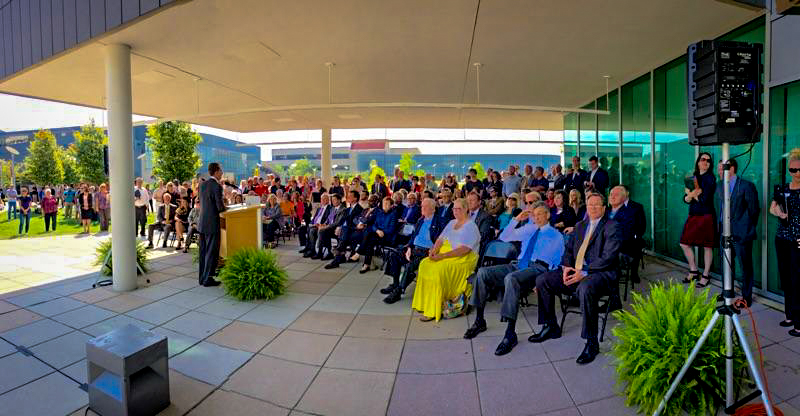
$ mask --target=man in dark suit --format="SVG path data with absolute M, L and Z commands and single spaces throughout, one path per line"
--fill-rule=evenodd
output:
M 325 193 L 321 195 L 321 203 L 314 215 L 311 223 L 308 227 L 305 247 L 303 251 L 303 257 L 307 258 L 316 256 L 317 252 L 317 246 L 319 230 L 334 219 L 331 215 L 333 209 L 330 204 L 331 198 L 330 194 Z
M 333 221 L 319 228 L 319 250 L 316 256 L 311 259 L 332 260 L 334 257 L 331 247 L 331 239 L 341 233 L 341 228 L 345 223 L 349 217 L 348 213 L 352 213 L 352 209 L 348 209 L 341 201 L 341 197 L 337 194 L 332 194 L 331 198 L 333 206 Z M 348 194 L 347 198 L 348 202 L 357 201 L 358 195 L 354 201 L 352 193 L 357 191 L 353 191 Z M 323 256 L 324 251 L 327 250 L 327 254 Z
M 168 238 L 171 232 L 175 232 L 175 224 L 174 219 L 177 208 L 177 206 L 172 203 L 172 196 L 168 193 L 164 193 L 162 196 L 162 204 L 159 208 L 156 217 L 156 222 L 147 226 L 149 245 L 145 248 L 150 249 L 154 248 L 153 243 L 154 231 L 158 230 L 162 232 L 163 247 L 166 247 Z
M 422 201 L 421 211 L 423 216 L 416 222 L 414 230 L 408 242 L 401 251 L 391 253 L 386 263 L 385 274 L 392 277 L 393 282 L 385 288 L 381 289 L 381 293 L 389 295 L 383 301 L 388 304 L 394 303 L 401 299 L 402 295 L 414 279 L 420 262 L 427 257 L 429 252 L 442 230 L 441 223 L 435 219 L 435 200 L 427 198 Z M 405 268 L 401 276 L 401 269 L 404 264 Z
M 565 185 L 567 181 L 567 177 L 562 173 L 562 167 L 560 164 L 556 164 L 552 170 L 552 180 L 554 184 L 553 189 L 560 190 L 564 189 Z
M 336 252 L 332 262 L 324 266 L 326 270 L 336 268 L 341 264 L 346 262 L 345 256 L 347 247 L 352 235 L 355 231 L 358 224 L 358 220 L 364 208 L 359 203 L 360 193 L 356 190 L 351 190 L 346 197 L 346 201 L 348 206 L 344 211 L 342 218 L 334 232 L 338 239 L 338 244 L 335 250 Z M 322 243 L 329 242 L 331 237 L 323 237 Z
M 223 172 L 221 166 L 215 162 L 208 164 L 209 179 L 201 183 L 199 189 L 199 197 L 203 208 L 200 213 L 198 224 L 198 230 L 200 234 L 199 243 L 199 283 L 204 286 L 216 286 L 221 284 L 212 278 L 216 273 L 219 258 L 220 240 L 220 213 L 225 211 L 226 207 L 223 202 L 221 180 Z
M 384 182 L 384 178 L 380 174 L 376 175 L 375 180 L 371 188 L 371 193 L 378 195 L 380 201 L 385 197 L 388 196 L 388 188 Z
M 732 244 L 730 263 L 732 276 L 736 277 L 735 270 L 735 259 L 738 258 L 742 268 L 742 296 L 749 307 L 752 303 L 752 293 L 754 282 L 753 259 L 752 248 L 753 242 L 756 238 L 756 232 L 760 211 L 759 199 L 756 186 L 751 182 L 737 176 L 738 164 L 735 159 L 728 160 L 730 183 L 730 217 Z M 717 182 L 715 193 L 715 206 L 717 210 L 718 229 L 722 230 L 724 192 L 723 164 L 721 160 L 718 165 L 718 173 L 721 180 Z
M 482 253 L 485 246 L 493 234 L 491 227 L 493 219 L 482 206 L 480 198 L 476 192 L 474 192 L 467 195 L 468 214 L 472 220 L 477 226 L 481 236 L 480 251 Z
M 643 206 L 629 198 L 629 189 L 624 185 L 619 185 L 611 189 L 609 196 L 610 209 L 608 213 L 609 218 L 614 219 L 619 225 L 622 236 L 621 252 L 631 257 L 631 280 L 635 283 L 639 282 L 638 268 L 642 257 L 642 251 L 644 247 L 644 242 L 643 237 L 647 227 L 646 218 Z
M 454 217 L 453 211 L 452 194 L 449 188 L 442 188 L 439 195 L 440 203 L 436 210 L 436 218 L 441 224 L 443 229 Z
M 591 156 L 589 160 L 590 168 L 591 170 L 587 173 L 584 186 L 585 190 L 597 192 L 605 195 L 609 184 L 609 177 L 607 171 L 600 167 L 597 156 Z
M 582 195 L 584 191 L 584 183 L 588 177 L 587 172 L 580 167 L 580 157 L 576 155 L 572 159 L 572 172 L 566 177 L 564 190 L 568 193 L 573 189 L 577 189 Z
M 577 292 L 583 319 L 583 323 L 581 337 L 587 340 L 584 350 L 576 360 L 578 364 L 586 364 L 592 362 L 599 352 L 598 333 L 598 299 L 616 286 L 617 268 L 620 245 L 618 226 L 616 222 L 605 217 L 605 199 L 600 193 L 592 193 L 588 196 L 587 205 L 588 219 L 578 223 L 565 246 L 565 250 L 561 260 L 561 268 L 541 274 L 536 281 L 538 297 L 538 323 L 543 325 L 541 331 L 528 338 L 530 342 L 538 343 L 561 337 L 561 329 L 558 324 L 555 309 L 555 294 Z
M 402 223 L 406 223 L 415 224 L 421 215 L 421 210 L 420 206 L 417 202 L 417 194 L 412 192 L 408 194 L 407 199 L 408 206 L 407 206 L 402 215 L 398 217 L 398 221 Z
M 400 170 L 397 172 L 398 176 L 392 184 L 392 192 L 396 192 L 404 188 L 407 192 L 411 192 L 411 182 L 404 178 L 404 172 Z

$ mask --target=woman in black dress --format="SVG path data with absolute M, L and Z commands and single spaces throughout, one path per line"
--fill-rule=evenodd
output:
M 572 207 L 567 204 L 567 193 L 562 190 L 556 190 L 554 198 L 554 206 L 550 209 L 551 213 L 550 218 L 550 224 L 559 231 L 563 233 L 566 228 L 575 226 L 576 221 L 576 214 Z
M 800 267 L 800 149 L 794 149 L 790 154 L 788 168 L 791 178 L 791 183 L 781 185 L 780 189 L 776 189 L 769 212 L 781 220 L 776 232 L 775 243 L 777 259 L 781 288 L 784 293 L 785 315 L 786 319 L 778 324 L 783 327 L 792 327 L 788 334 L 800 338 L 800 280 L 798 274 Z
M 702 288 L 709 284 L 709 274 L 712 262 L 713 250 L 716 244 L 714 193 L 716 186 L 716 179 L 711 169 L 713 158 L 708 152 L 701 152 L 698 157 L 695 164 L 692 189 L 685 188 L 684 202 L 689 204 L 689 216 L 685 223 L 680 241 L 680 246 L 683 251 L 690 268 L 690 272 L 683 282 L 688 284 L 693 280 L 698 280 L 696 286 Z M 702 276 L 698 270 L 692 247 L 703 247 L 704 265 Z

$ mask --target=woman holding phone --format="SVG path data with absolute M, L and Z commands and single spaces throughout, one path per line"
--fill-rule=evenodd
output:
M 791 178 L 791 182 L 776 187 L 774 196 L 770 206 L 770 214 L 777 217 L 781 220 L 776 232 L 775 245 L 781 287 L 784 293 L 785 319 L 778 324 L 783 327 L 791 327 L 789 334 L 795 337 L 800 337 L 800 280 L 798 274 L 800 267 L 800 149 L 794 149 L 790 152 L 788 167 Z

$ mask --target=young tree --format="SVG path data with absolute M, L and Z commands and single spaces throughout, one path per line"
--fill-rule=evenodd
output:
M 191 130 L 190 124 L 178 121 L 169 121 L 149 126 L 147 132 L 147 146 L 152 150 L 153 158 L 153 175 L 166 181 L 176 179 L 183 181 L 189 180 L 194 177 L 197 170 L 201 167 L 202 163 L 196 148 L 202 141 L 202 137 L 197 133 Z
M 39 185 L 52 184 L 58 184 L 62 183 L 63 177 L 63 167 L 60 159 L 58 156 L 58 146 L 56 143 L 55 136 L 48 130 L 40 130 L 34 134 L 34 140 L 29 144 L 28 155 L 25 159 L 25 178 Z
M 0 159 L 0 167 L 2 167 L 0 170 L 0 185 L 4 186 L 10 185 L 11 181 L 11 164 L 10 160 Z
M 484 168 L 480 162 L 476 162 L 470 167 L 477 171 L 477 175 L 476 175 L 479 180 L 482 180 L 486 178 L 486 173 L 484 169 Z
M 75 154 L 75 148 L 73 144 L 69 149 L 65 149 L 59 146 L 58 154 L 63 167 L 63 182 L 67 184 L 73 184 L 78 183 L 82 180 L 78 169 Z M 99 184 L 103 182 L 95 182 Z
M 370 169 L 368 175 L 368 185 L 370 189 L 375 181 L 375 177 L 380 174 L 384 178 L 386 179 L 386 174 L 384 170 L 378 165 L 376 160 L 370 160 Z
M 95 126 L 93 119 L 90 124 L 82 126 L 80 130 L 73 133 L 75 141 L 68 151 L 74 158 L 74 167 L 77 171 L 79 177 L 79 181 L 66 181 L 69 183 L 84 181 L 98 185 L 107 181 L 107 176 L 104 169 L 104 148 L 108 143 L 108 139 L 102 128 Z
M 305 158 L 293 163 L 290 167 L 288 171 L 288 175 L 293 176 L 305 176 L 314 174 L 314 168 L 311 164 L 308 159 Z

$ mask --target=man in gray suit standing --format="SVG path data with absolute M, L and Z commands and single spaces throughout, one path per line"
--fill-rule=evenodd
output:
M 737 256 L 742 267 L 742 295 L 748 306 L 752 305 L 752 293 L 754 282 L 754 270 L 752 248 L 753 242 L 756 238 L 756 232 L 760 211 L 760 207 L 757 189 L 753 183 L 737 176 L 738 164 L 735 159 L 728 160 L 730 183 L 730 212 L 732 247 L 730 262 L 732 276 L 735 276 L 735 260 Z M 721 234 L 722 226 L 724 191 L 724 181 L 717 181 L 715 193 L 715 206 L 717 210 L 718 228 Z M 718 166 L 719 178 L 724 179 L 723 161 L 719 161 Z
M 221 166 L 215 162 L 208 164 L 209 179 L 201 183 L 199 187 L 199 196 L 202 207 L 198 222 L 198 230 L 200 234 L 199 243 L 199 283 L 203 286 L 216 286 L 221 283 L 213 279 L 218 264 L 220 244 L 220 215 L 226 208 L 223 202 L 221 179 L 223 172 Z

